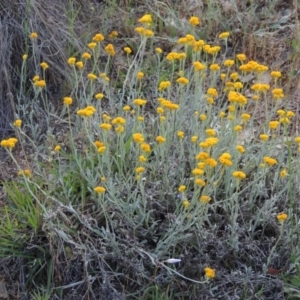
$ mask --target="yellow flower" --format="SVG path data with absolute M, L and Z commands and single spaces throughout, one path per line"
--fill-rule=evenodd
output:
M 161 54 L 163 52 L 161 48 L 157 47 L 155 50 L 157 54 Z
M 82 54 L 82 58 L 85 59 L 90 59 L 91 58 L 91 54 L 87 52 L 85 52 Z
M 193 66 L 196 72 L 197 71 L 201 71 L 207 68 L 206 67 L 206 66 L 201 63 L 202 62 L 196 61 L 193 63 Z
M 136 133 L 134 134 L 133 135 L 133 140 L 138 143 L 143 143 L 144 142 L 144 138 L 142 134 L 140 133 Z
M 113 119 L 112 122 L 113 125 L 119 124 L 120 125 L 124 125 L 126 122 L 127 121 L 123 118 L 121 117 L 117 117 Z
M 152 16 L 149 14 L 145 14 L 145 15 L 141 17 L 138 21 L 140 23 L 145 23 L 147 24 L 152 23 Z
M 108 37 L 112 39 L 118 36 L 118 32 L 114 30 L 114 31 L 111 32 Z
M 105 122 L 109 123 L 109 122 L 111 119 L 111 117 L 105 113 L 102 115 L 102 116 L 105 121 Z
M 244 123 L 246 123 L 251 117 L 251 115 L 246 113 L 242 113 L 244 114 L 241 114 L 241 117 Z
M 276 88 L 272 90 L 273 98 L 276 100 L 284 98 L 283 90 L 280 88 Z
M 199 162 L 197 165 L 198 168 L 204 170 L 206 166 L 206 162 Z M 210 158 L 207 159 L 207 160 L 208 161 Z
M 274 130 L 275 129 L 279 126 L 280 122 L 276 121 L 270 121 L 269 124 L 269 128 Z
M 160 144 L 164 143 L 166 139 L 163 137 L 159 135 L 159 136 L 156 137 L 156 141 Z
M 100 178 L 101 182 L 105 182 L 106 181 L 106 177 L 104 176 L 103 176 Z
M 259 95 L 253 95 L 252 99 L 254 100 L 252 101 L 258 101 L 259 99 Z
M 230 33 L 228 32 L 224 32 L 220 34 L 219 37 L 221 39 L 227 39 L 229 37 Z
M 200 114 L 200 117 L 201 121 L 205 121 L 207 118 L 208 117 L 204 114 Z
M 177 133 L 177 137 L 181 139 L 184 138 L 184 132 L 182 131 L 178 131 Z
M 189 81 L 188 79 L 184 77 L 181 77 L 177 79 L 176 82 L 180 84 L 186 85 L 190 82 Z
M 18 128 L 21 127 L 22 123 L 22 120 L 20 119 L 18 119 L 14 121 L 13 125 Z
M 200 21 L 198 17 L 194 16 L 193 16 L 189 19 L 189 23 L 193 26 L 196 26 L 200 24 Z
M 147 160 L 145 156 L 141 155 L 139 157 L 139 162 L 146 162 Z
M 210 197 L 206 195 L 202 195 L 199 200 L 201 200 L 199 201 L 203 203 L 206 204 L 211 201 L 211 197 Z
M 50 67 L 49 66 L 46 62 L 45 62 L 43 62 L 39 65 L 45 70 Z
M 54 148 L 55 153 L 56 152 L 59 152 L 61 150 L 61 146 L 60 145 L 56 145 Z
M 90 79 L 92 81 L 97 79 L 97 76 L 95 74 L 91 73 L 90 72 L 87 76 L 89 80 Z
M 239 180 L 245 179 L 246 178 L 246 174 L 244 172 L 240 171 L 236 171 L 232 173 L 232 176 Z
M 209 67 L 211 71 L 219 71 L 220 70 L 220 66 L 217 64 L 211 64 L 213 65 L 209 65 L 211 66 Z
M 143 116 L 139 116 L 138 115 L 137 120 L 140 122 L 144 121 L 144 117 Z
M 286 170 L 287 169 L 283 169 L 280 173 L 280 177 L 283 178 L 287 176 L 288 174 Z
M 211 279 L 215 278 L 216 274 L 215 276 L 215 270 L 211 268 L 207 267 L 203 270 L 205 271 L 205 276 L 208 280 Z
M 108 44 L 105 48 L 106 53 L 111 56 L 114 56 L 115 54 L 114 46 L 112 44 Z
M 142 36 L 149 37 L 153 36 L 154 34 L 152 30 L 147 29 L 143 27 L 137 27 L 136 26 L 135 31 L 138 33 Z
M 178 189 L 179 192 L 182 193 L 186 190 L 186 186 L 184 185 L 180 185 Z
M 96 109 L 92 106 L 88 106 L 85 108 L 77 111 L 77 114 L 84 117 L 89 117 L 93 115 L 95 113 Z
M 17 139 L 15 138 L 10 138 L 6 140 L 2 140 L 0 144 L 2 147 L 6 148 L 10 148 L 10 149 L 14 148 L 16 143 L 17 143 Z
M 234 65 L 234 60 L 225 60 L 223 64 L 225 67 L 230 67 Z
M 25 53 L 22 57 L 23 61 L 26 61 L 28 57 L 27 53 L 26 55 Z
M 147 101 L 148 100 L 144 100 L 139 98 L 137 100 L 136 98 L 133 102 L 133 104 L 138 106 L 142 106 L 146 105 Z
M 32 39 L 36 39 L 38 36 L 39 35 L 35 32 L 32 32 L 30 35 L 31 40 Z
M 192 143 L 196 143 L 196 142 L 198 138 L 195 134 L 194 136 L 191 137 L 191 141 Z
M 225 112 L 222 111 L 219 113 L 219 117 L 222 118 L 225 116 Z
M 276 164 L 277 164 L 277 160 L 267 156 L 265 156 L 264 158 L 263 156 L 263 161 L 270 166 L 272 166 Z
M 205 152 L 199 152 L 196 157 L 197 160 L 204 161 L 209 158 L 209 153 Z
M 283 213 L 278 213 L 280 214 L 276 214 L 278 215 L 276 216 L 278 221 L 282 224 L 284 223 L 284 222 L 287 218 L 288 217 L 287 214 Z
M 216 89 L 214 88 L 209 88 L 207 91 L 207 95 L 211 96 L 212 97 L 217 97 L 218 95 L 218 93 Z
M 92 42 L 88 44 L 88 49 L 89 47 L 92 51 L 97 45 L 97 43 L 96 42 Z
M 124 132 L 125 128 L 121 125 L 117 125 L 115 129 L 115 130 L 117 133 L 121 133 Z
M 92 39 L 94 42 L 100 42 L 104 40 L 104 36 L 102 34 L 98 33 L 97 34 L 96 33 Z
M 106 147 L 104 146 L 100 146 L 102 147 L 98 147 L 97 150 L 98 153 L 104 153 L 106 149 Z
M 24 169 L 26 170 L 20 170 L 18 173 L 19 176 L 22 176 L 31 177 L 31 171 L 28 169 Z
M 242 130 L 242 126 L 238 125 L 237 124 L 234 128 L 234 131 L 238 131 L 237 132 Z
M 38 80 L 34 82 L 34 86 L 35 86 L 42 89 L 42 88 L 46 86 L 46 84 L 45 80 Z
M 151 149 L 150 145 L 146 143 L 142 143 L 141 146 L 140 145 L 142 151 L 146 152 L 150 152 L 151 150 Z
M 197 168 L 196 168 L 192 170 L 192 174 L 195 176 L 200 176 L 204 174 L 204 170 Z
M 295 142 L 300 144 L 300 136 L 299 136 L 294 139 Z
M 131 107 L 129 105 L 125 105 L 123 108 L 123 112 L 124 110 L 126 112 L 131 110 Z
M 216 131 L 214 129 L 210 128 L 209 128 L 205 130 L 206 134 L 210 137 L 212 137 L 216 135 Z
M 64 104 L 68 106 L 72 104 L 73 99 L 70 97 L 64 97 L 63 100 Z
M 267 141 L 269 137 L 268 136 L 267 134 L 260 134 L 259 138 L 263 141 Z
M 291 118 L 295 116 L 295 113 L 291 111 L 287 111 L 286 113 L 286 117 Z
M 189 201 L 185 199 L 186 200 L 182 200 L 184 201 L 182 202 L 185 209 L 189 209 L 188 208 L 190 204 Z
M 82 61 L 79 61 L 75 63 L 76 67 L 79 69 L 83 68 L 84 65 Z
M 239 61 L 245 61 L 246 59 L 246 55 L 244 54 L 237 54 L 236 56 Z
M 137 167 L 135 170 L 135 172 L 139 174 L 144 172 L 145 170 L 145 168 L 143 167 Z
M 219 162 L 223 165 L 228 167 L 232 165 L 231 156 L 230 154 L 225 152 L 225 153 L 222 154 L 219 158 Z
M 208 158 L 208 160 L 207 158 L 205 162 L 206 164 L 206 165 L 213 168 L 214 167 L 216 167 L 217 163 L 217 161 L 216 160 L 212 158 Z M 198 166 L 199 168 L 199 163 Z
M 196 178 L 198 179 L 194 179 L 196 180 L 194 181 L 196 185 L 198 185 L 204 187 L 206 184 L 204 180 L 200 178 Z
M 166 89 L 170 87 L 171 83 L 170 81 L 162 81 L 159 85 L 159 86 L 158 90 L 161 91 Z
M 104 96 L 104 94 L 102 93 L 97 93 L 95 96 L 95 97 L 97 100 L 101 100 Z
M 237 145 L 236 148 L 240 153 L 244 153 L 245 152 L 245 148 L 241 145 Z
M 272 71 L 270 74 L 272 77 L 276 79 L 281 77 L 282 76 L 280 71 Z
M 95 189 L 93 190 L 99 194 L 103 194 L 106 190 L 105 188 L 101 186 L 98 186 L 94 188 Z
M 144 77 L 144 73 L 142 72 L 138 72 L 136 76 L 137 79 L 142 79 Z
M 130 47 L 125 47 L 123 50 L 128 54 L 130 54 L 132 51 Z
M 107 131 L 111 129 L 112 125 L 108 123 L 103 123 L 99 125 L 100 128 L 104 130 L 108 130 Z

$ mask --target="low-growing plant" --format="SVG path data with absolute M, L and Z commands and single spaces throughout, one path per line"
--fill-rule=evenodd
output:
M 19 170 L 20 179 L 4 185 L 11 202 L 5 209 L 5 215 L 0 224 L 5 242 L 0 245 L 0 256 L 6 256 L 10 252 L 21 257 L 21 250 L 37 240 L 40 256 L 29 277 L 35 282 L 40 271 L 47 275 L 47 282 L 38 282 L 54 295 L 60 290 L 60 297 L 84 291 L 90 298 L 121 299 L 121 295 L 130 295 L 131 299 L 192 299 L 185 290 L 193 290 L 193 295 L 216 298 L 220 293 L 222 282 L 236 282 L 245 299 L 259 293 L 267 295 L 272 287 L 267 278 L 270 267 L 288 269 L 292 249 L 297 248 L 298 242 L 294 233 L 298 226 L 297 184 L 299 175 L 300 137 L 290 130 L 296 113 L 288 109 L 288 100 L 281 86 L 281 72 L 256 61 L 248 60 L 244 53 L 234 53 L 233 57 L 228 57 L 228 41 L 231 32 L 219 33 L 219 45 L 212 45 L 201 39 L 196 38 L 195 31 L 202 24 L 197 16 L 192 16 L 188 23 L 189 33 L 179 38 L 175 43 L 178 50 L 166 53 L 155 36 L 153 16 L 145 13 L 138 21 L 135 31 L 138 48 L 133 53 L 127 42 L 122 48 L 113 44 L 117 32 L 111 32 L 107 38 L 97 32 L 88 44 L 85 52 L 67 58 L 69 76 L 73 79 L 73 89 L 62 98 L 63 110 L 54 110 L 47 99 L 45 75 L 49 67 L 46 61 L 40 63 L 41 69 L 32 80 L 35 96 L 43 100 L 46 120 L 49 128 L 56 119 L 63 128 L 63 138 L 50 133 L 42 147 L 22 129 L 22 120 L 16 119 L 14 123 L 15 137 L 3 139 L 1 143 Z M 29 144 L 35 152 L 34 161 L 28 161 L 29 167 L 24 169 L 15 157 L 20 144 Z M 121 57 L 126 63 L 123 73 L 114 72 L 115 57 Z M 38 32 L 31 32 L 32 56 L 39 39 Z M 268 85 L 263 80 L 263 75 L 268 73 L 272 79 Z M 17 247 L 8 242 L 22 236 Z M 254 283 L 255 273 L 259 274 L 261 281 Z M 23 70 L 29 57 L 23 57 Z

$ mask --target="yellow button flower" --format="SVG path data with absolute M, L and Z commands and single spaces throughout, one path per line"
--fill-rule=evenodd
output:
M 164 143 L 166 139 L 163 137 L 159 135 L 159 136 L 156 137 L 156 141 L 160 144 Z
M 45 62 L 43 62 L 39 65 L 45 70 L 50 67 L 49 66 L 46 62 Z
M 178 189 L 179 192 L 182 193 L 186 190 L 186 186 L 184 185 L 180 185 Z
M 103 123 L 99 125 L 100 128 L 104 130 L 109 131 L 111 129 L 112 125 L 108 123 Z
M 126 47 L 122 49 L 128 54 L 130 54 L 132 51 L 130 47 Z
M 81 57 L 85 59 L 90 59 L 92 56 L 90 53 L 86 52 L 84 52 Z
M 281 214 L 277 214 L 277 216 L 276 216 L 278 221 L 282 224 L 284 223 L 284 222 L 287 218 L 288 217 L 287 214 L 283 213 L 279 213 Z
M 205 277 L 210 280 L 211 279 L 215 278 L 216 274 L 215 275 L 215 270 L 211 268 L 207 267 L 204 269 L 205 273 Z
M 73 100 L 71 97 L 64 97 L 63 99 L 63 103 L 68 106 L 72 104 Z
M 93 190 L 99 194 L 103 194 L 106 190 L 105 188 L 101 186 L 98 186 L 94 188 L 95 189 Z
M 200 24 L 200 21 L 198 17 L 194 16 L 193 16 L 189 19 L 189 23 L 193 26 L 196 26 Z
M 211 201 L 211 197 L 210 197 L 206 195 L 202 195 L 199 200 L 201 200 L 199 201 L 205 204 L 209 203 Z
M 232 176 L 239 180 L 245 179 L 246 178 L 246 174 L 244 172 L 240 171 L 236 171 L 232 173 Z
M 219 37 L 221 39 L 227 39 L 229 37 L 230 33 L 228 32 L 224 32 L 220 34 Z
M 22 124 L 22 120 L 20 119 L 18 119 L 14 121 L 13 125 L 18 128 L 20 128 Z

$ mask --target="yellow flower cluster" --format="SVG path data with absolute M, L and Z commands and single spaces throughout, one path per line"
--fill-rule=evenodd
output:
M 272 166 L 276 164 L 277 164 L 277 160 L 273 158 L 266 156 L 262 158 L 264 159 L 263 160 L 267 165 Z
M 18 171 L 18 176 L 32 177 L 31 176 L 31 171 L 28 169 L 24 169 L 26 170 L 22 170 Z
M 223 165 L 228 167 L 232 165 L 231 156 L 229 153 L 226 152 L 222 154 L 219 158 L 219 162 Z
M 99 141 L 95 141 L 94 144 L 97 149 L 97 152 L 100 153 L 104 153 L 106 149 L 106 147 L 103 142 Z
M 96 111 L 95 107 L 92 106 L 88 106 L 85 108 L 77 111 L 77 114 L 84 117 L 89 117 L 93 115 Z
M 208 138 L 204 141 L 199 143 L 199 146 L 203 148 L 209 148 L 215 146 L 219 141 L 219 139 L 215 137 L 210 137 Z
M 105 48 L 106 53 L 111 56 L 114 56 L 115 54 L 115 50 L 113 45 L 112 44 L 108 44 Z
M 15 147 L 15 146 L 18 141 L 16 138 L 8 138 L 10 139 L 6 139 L 2 140 L 0 144 L 2 147 L 11 149 Z
M 228 100 L 229 102 L 238 104 L 242 106 L 246 105 L 247 103 L 247 98 L 240 93 L 239 93 L 235 91 L 230 91 L 228 95 Z

